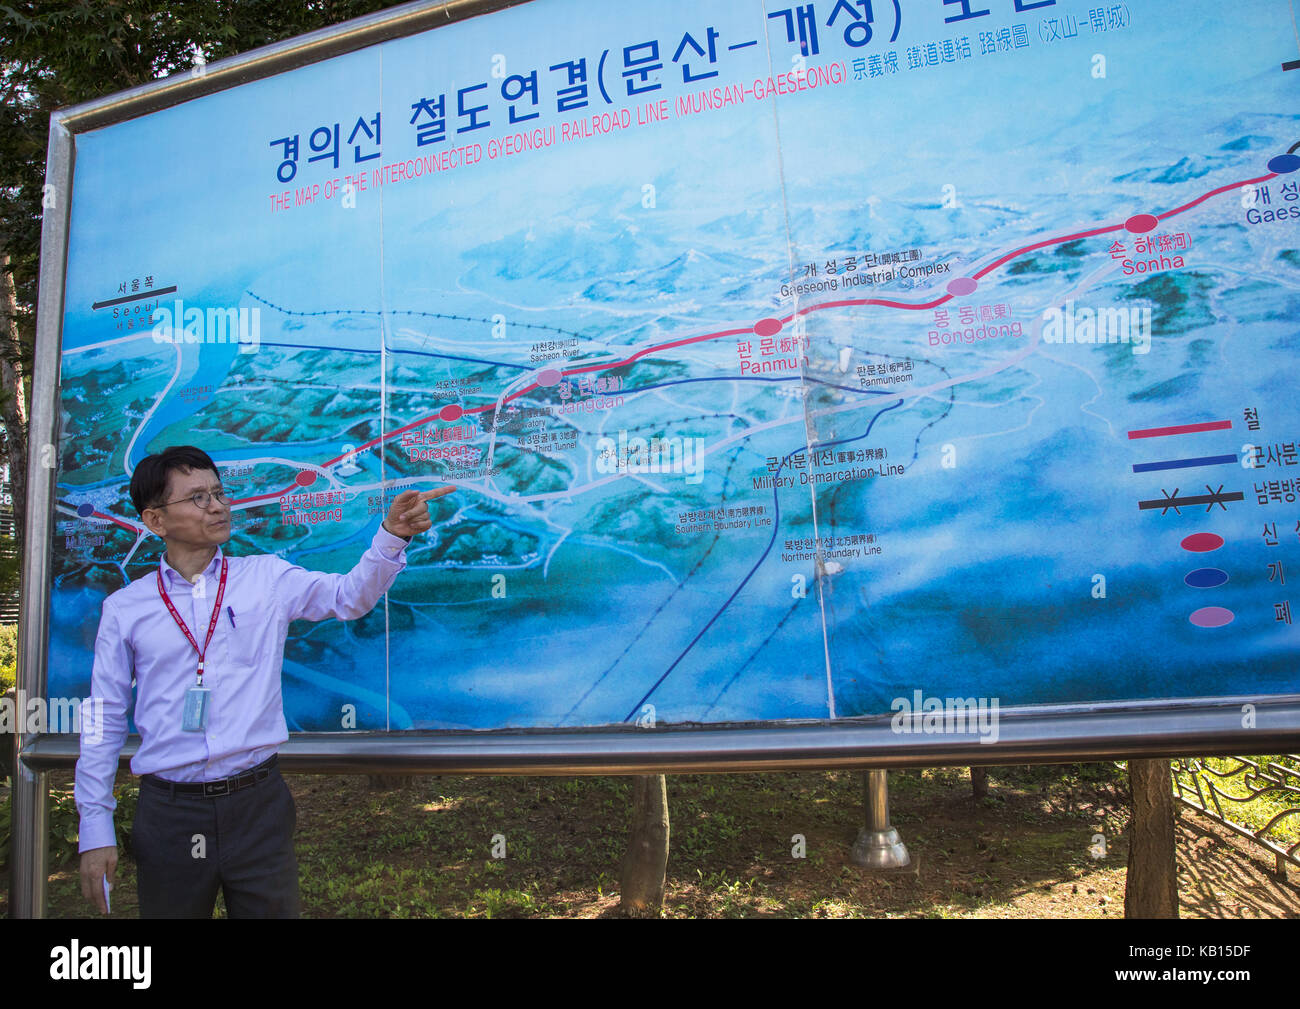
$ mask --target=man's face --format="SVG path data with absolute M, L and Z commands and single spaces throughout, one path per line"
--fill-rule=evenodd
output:
M 213 470 L 188 470 L 174 470 L 169 473 L 168 489 L 164 499 L 166 506 L 146 509 L 145 520 L 151 530 L 170 543 L 193 547 L 216 546 L 229 540 L 231 528 L 229 503 L 218 500 L 215 494 L 223 490 L 219 477 Z M 209 499 L 205 508 L 199 508 L 193 500 L 194 495 L 206 493 Z

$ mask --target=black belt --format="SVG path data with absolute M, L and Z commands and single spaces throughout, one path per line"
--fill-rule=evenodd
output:
M 231 777 L 212 781 L 191 783 L 172 782 L 151 774 L 142 775 L 142 781 L 152 786 L 178 794 L 201 795 L 207 797 L 226 795 L 251 786 L 269 777 L 277 767 L 277 756 L 273 755 L 265 761 L 246 771 Z

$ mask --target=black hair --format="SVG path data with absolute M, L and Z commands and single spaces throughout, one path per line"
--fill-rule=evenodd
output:
M 145 509 L 163 505 L 171 472 L 176 471 L 210 470 L 217 473 L 217 467 L 211 458 L 200 449 L 193 446 L 172 446 L 157 454 L 146 456 L 136 467 L 130 480 L 130 496 L 137 513 L 142 514 Z

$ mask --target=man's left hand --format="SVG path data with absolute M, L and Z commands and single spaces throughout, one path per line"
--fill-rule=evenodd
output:
M 413 490 L 404 491 L 393 500 L 389 513 L 383 523 L 384 528 L 391 533 L 408 539 L 421 532 L 428 530 L 433 525 L 427 509 L 427 502 L 450 493 L 457 489 L 455 486 L 446 486 L 432 490 L 421 492 Z

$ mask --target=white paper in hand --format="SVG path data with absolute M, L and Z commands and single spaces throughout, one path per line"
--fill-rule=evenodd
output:
M 107 913 L 111 914 L 111 903 L 110 892 L 112 888 L 111 884 L 109 883 L 105 873 L 102 877 L 102 884 L 105 903 Z

